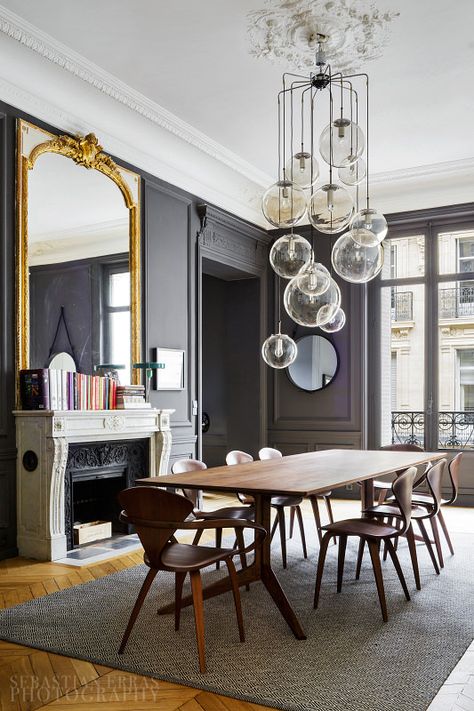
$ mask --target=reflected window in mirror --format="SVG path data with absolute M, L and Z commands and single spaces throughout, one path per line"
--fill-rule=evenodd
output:
M 125 366 L 117 373 L 122 384 L 130 383 L 131 373 L 130 350 L 130 274 L 127 260 L 124 261 L 115 265 L 106 265 L 103 270 L 102 289 L 103 316 L 102 323 L 102 362 L 116 365 Z
M 315 392 L 328 386 L 336 375 L 339 367 L 339 356 L 333 344 L 325 337 L 313 335 L 308 335 L 296 340 L 298 348 L 297 358 L 287 369 L 287 374 L 291 382 L 300 389 L 309 392 Z

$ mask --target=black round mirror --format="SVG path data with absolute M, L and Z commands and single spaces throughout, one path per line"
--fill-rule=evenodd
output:
M 287 369 L 287 373 L 290 380 L 296 387 L 309 392 L 313 392 L 327 387 L 335 376 L 339 367 L 339 356 L 334 346 L 327 338 L 317 335 L 307 335 L 297 340 L 298 354 L 295 360 Z

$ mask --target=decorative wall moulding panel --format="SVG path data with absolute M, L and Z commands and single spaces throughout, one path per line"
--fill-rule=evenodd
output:
M 348 432 L 308 431 L 270 430 L 268 434 L 268 440 L 270 445 L 282 450 L 284 454 L 295 454 L 305 452 L 337 448 L 342 449 L 360 449 L 362 446 L 362 437 L 361 432 Z

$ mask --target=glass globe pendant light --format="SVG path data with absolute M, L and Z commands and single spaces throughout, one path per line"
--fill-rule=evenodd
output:
M 303 216 L 306 210 L 306 198 L 303 189 L 289 180 L 285 178 L 278 181 L 267 189 L 262 198 L 262 210 L 266 220 L 276 227 L 284 228 L 289 227 L 297 223 Z
M 269 257 L 272 268 L 279 276 L 286 279 L 290 279 L 297 275 L 300 271 L 310 263 L 312 251 L 311 246 L 308 240 L 300 235 L 292 233 L 289 233 L 276 240 L 271 249 Z
M 365 143 L 364 134 L 358 125 L 346 118 L 341 117 L 333 120 L 323 131 L 321 135 L 319 144 L 320 152 L 325 162 L 334 167 L 340 168 L 348 166 L 357 161 L 364 149 Z
M 352 231 L 348 231 L 338 238 L 332 250 L 332 264 L 337 274 L 347 281 L 354 283 L 365 283 L 374 278 L 381 271 L 383 264 L 383 247 L 379 244 L 372 246 L 363 246 L 357 243 L 353 238 Z
M 285 309 L 289 316 L 297 323 L 303 326 L 310 327 L 314 327 L 321 326 L 329 322 L 335 315 L 341 303 L 341 295 L 339 287 L 335 281 L 331 278 L 329 287 L 325 292 L 316 296 L 307 294 L 298 287 L 298 277 L 296 277 L 287 284 L 284 294 L 284 303 Z
M 354 204 L 351 196 L 346 189 L 332 182 L 323 186 L 315 191 L 311 198 L 308 209 L 308 216 L 311 223 L 318 231 L 328 234 L 334 234 L 342 231 L 350 223 L 354 210 Z
M 286 165 L 286 173 L 294 183 L 304 189 L 308 188 L 315 183 L 319 176 L 319 166 L 317 161 L 311 154 L 307 152 L 301 146 L 301 150 L 293 155 L 288 161 Z
M 287 367 L 293 363 L 297 356 L 297 345 L 294 340 L 285 334 L 281 334 L 281 325 L 279 322 L 278 329 L 278 333 L 270 335 L 264 342 L 261 351 L 263 360 L 271 367 L 277 369 L 282 369 Z
M 383 214 L 372 208 L 368 207 L 356 213 L 353 219 L 351 226 L 352 236 L 355 241 L 362 246 L 375 246 L 380 244 L 386 236 L 388 231 L 388 227 L 387 222 Z
M 310 296 L 319 296 L 329 289 L 331 282 L 331 275 L 324 265 L 311 261 L 297 276 L 295 279 L 295 283 L 298 289 Z
M 339 308 L 333 318 L 327 323 L 320 327 L 324 332 L 331 333 L 335 333 L 339 331 L 344 327 L 346 320 L 345 313 L 342 308 Z
M 344 167 L 338 169 L 338 176 L 342 183 L 349 186 L 355 186 L 360 184 L 366 176 L 366 163 L 361 157 L 357 161 L 348 166 Z

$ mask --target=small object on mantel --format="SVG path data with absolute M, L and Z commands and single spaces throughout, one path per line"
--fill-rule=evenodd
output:
M 112 523 L 109 521 L 94 521 L 92 522 L 73 524 L 74 545 L 80 545 L 102 539 L 109 538 L 112 536 Z
M 133 366 L 134 369 L 141 369 L 145 371 L 145 401 L 148 402 L 149 398 L 150 384 L 153 373 L 153 370 L 161 369 L 165 369 L 165 363 L 155 362 L 144 362 L 134 363 Z
M 94 372 L 98 375 L 103 377 L 107 377 L 111 379 L 118 385 L 120 382 L 118 370 L 125 370 L 125 364 L 102 363 L 94 366 Z

